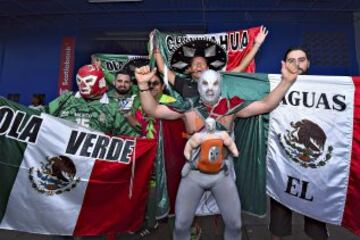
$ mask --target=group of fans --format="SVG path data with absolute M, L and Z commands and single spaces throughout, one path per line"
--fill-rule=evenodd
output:
M 192 225 L 196 209 L 205 190 L 209 190 L 214 198 L 225 224 L 224 239 L 241 239 L 241 203 L 234 180 L 235 174 L 232 161 L 232 155 L 236 156 L 239 154 L 233 141 L 233 125 L 235 118 L 244 118 L 269 112 L 277 106 L 295 80 L 298 74 L 304 74 L 309 66 L 307 53 L 301 49 L 292 49 L 286 54 L 281 67 L 282 80 L 277 87 L 261 100 L 250 102 L 237 97 L 229 99 L 220 96 L 221 76 L 216 70 L 220 70 L 222 66 L 216 66 L 209 63 L 208 51 L 211 47 L 221 52 L 221 47 L 205 44 L 200 40 L 195 40 L 192 45 L 194 49 L 193 57 L 181 59 L 185 63 L 182 74 L 187 74 L 186 78 L 178 76 L 176 68 L 167 67 L 157 45 L 155 37 L 150 34 L 154 46 L 150 55 L 155 59 L 156 67 L 152 68 L 144 62 L 134 64 L 122 69 L 113 77 L 108 77 L 106 71 L 101 70 L 101 61 L 92 55 L 92 64 L 80 67 L 77 72 L 76 79 L 78 90 L 75 94 L 68 92 L 51 101 L 44 111 L 52 115 L 75 122 L 80 125 L 101 131 L 107 134 L 159 139 L 159 132 L 161 125 L 161 119 L 169 120 L 180 119 L 184 120 L 188 141 L 185 150 L 186 162 L 181 173 L 182 177 L 178 190 L 175 207 L 175 224 L 173 234 L 173 239 L 190 239 Z M 269 33 L 265 27 L 261 27 L 252 48 L 237 67 L 231 71 L 242 72 L 253 59 Z M 291 224 L 284 229 L 282 215 L 272 218 L 271 229 L 274 240 L 291 233 Z M 148 205 L 147 218 L 144 224 L 146 231 L 140 234 L 146 234 L 157 227 L 156 214 Z M 326 227 L 324 223 L 318 232 L 307 232 L 313 239 L 327 239 Z M 151 199 L 156 187 L 153 176 L 149 183 Z M 278 203 L 272 200 L 271 209 L 280 208 Z M 165 94 L 166 88 L 164 77 L 172 90 Z M 320 237 L 319 231 L 325 232 Z

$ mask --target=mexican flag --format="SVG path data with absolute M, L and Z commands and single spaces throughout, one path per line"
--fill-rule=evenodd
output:
M 236 139 L 241 156 L 235 160 L 237 183 L 243 208 L 252 212 L 265 213 L 261 208 L 266 205 L 265 189 L 271 197 L 297 212 L 324 222 L 345 226 L 356 234 L 360 234 L 360 212 L 358 205 L 360 198 L 360 134 L 360 77 L 332 76 L 309 76 L 299 76 L 280 104 L 270 115 L 238 120 L 235 131 Z M 257 100 L 273 89 L 280 81 L 281 75 L 249 74 L 224 74 L 223 95 L 228 96 L 237 95 L 247 100 Z
M 187 43 L 190 41 L 201 39 L 202 40 L 207 40 L 215 42 L 219 45 L 225 50 L 227 59 L 223 70 L 229 71 L 239 65 L 242 60 L 253 47 L 255 38 L 260 31 L 260 27 L 254 27 L 247 29 L 241 29 L 233 31 L 221 32 L 217 33 L 197 34 L 164 33 L 157 30 L 155 30 L 155 37 L 157 40 L 157 44 L 167 66 L 172 66 L 171 62 L 171 58 L 176 50 L 182 45 Z M 254 58 L 250 63 L 245 70 L 245 72 L 253 73 L 256 69 Z M 150 38 L 150 47 L 149 52 L 152 53 L 152 48 L 156 46 L 152 46 L 152 41 Z
M 137 230 L 143 222 L 148 192 L 148 183 L 156 150 L 156 143 L 152 140 L 128 138 L 124 136 L 108 136 L 100 132 L 82 127 L 71 122 L 38 112 L 4 99 L 0 97 L 0 228 L 41 234 L 86 236 L 107 235 L 122 232 Z
M 242 211 L 261 217 L 265 216 L 267 207 L 266 202 L 267 198 L 266 193 L 266 160 L 267 141 L 269 116 L 266 114 L 248 118 L 236 118 L 234 127 L 235 141 L 240 153 L 239 157 L 234 159 L 234 165 L 236 176 L 236 183 L 240 197 Z M 223 97 L 230 98 L 236 96 L 248 101 L 255 101 L 261 99 L 269 93 L 271 84 L 269 80 L 269 75 L 265 74 L 230 73 L 222 72 L 223 80 L 221 83 L 221 93 Z
M 167 193 L 168 193 L 170 210 L 169 214 L 173 215 L 175 211 L 175 206 L 177 190 L 181 179 L 181 170 L 186 161 L 185 157 L 183 153 L 187 139 L 182 136 L 186 131 L 184 123 L 182 119 L 176 120 L 162 120 L 163 126 L 162 136 L 163 144 L 163 152 L 166 175 Z

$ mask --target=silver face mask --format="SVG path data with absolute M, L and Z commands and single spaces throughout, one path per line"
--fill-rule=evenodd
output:
M 198 89 L 201 99 L 205 102 L 213 105 L 217 102 L 220 96 L 220 88 L 221 78 L 220 74 L 213 70 L 207 70 L 202 73 L 200 78 L 198 82 Z
M 216 128 L 216 123 L 215 119 L 214 119 L 210 117 L 206 118 L 205 122 L 205 126 L 208 133 L 212 133 L 215 132 Z

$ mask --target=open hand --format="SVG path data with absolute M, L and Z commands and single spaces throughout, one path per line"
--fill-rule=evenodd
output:
M 259 32 L 255 38 L 254 44 L 258 44 L 259 46 L 262 45 L 262 44 L 265 40 L 269 32 L 266 27 L 265 27 L 262 25 Z
M 98 58 L 93 54 L 92 56 L 91 54 L 91 64 L 97 67 L 97 68 L 101 68 L 101 60 Z

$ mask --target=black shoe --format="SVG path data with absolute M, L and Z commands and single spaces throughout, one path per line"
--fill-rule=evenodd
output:
M 159 228 L 159 224 L 157 221 L 153 227 L 149 227 L 145 226 L 138 231 L 136 233 L 137 237 L 138 235 L 140 240 L 141 239 L 144 238 L 149 235 L 153 232 Z

